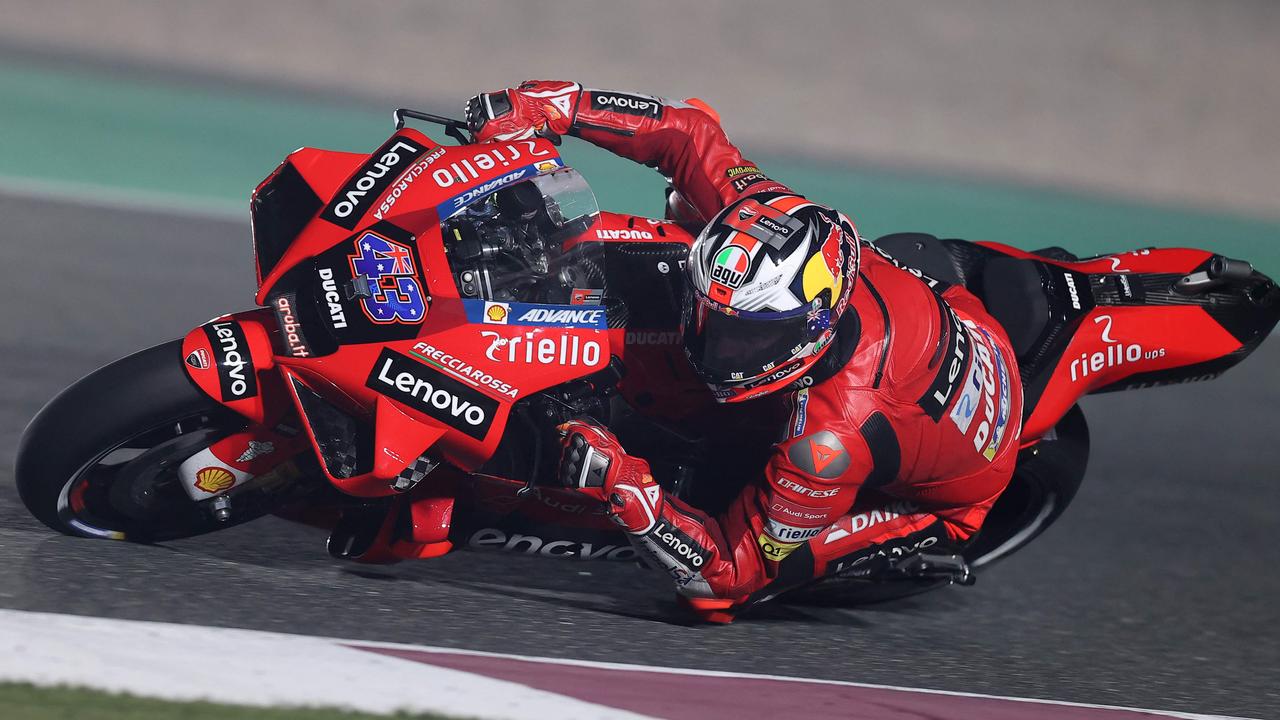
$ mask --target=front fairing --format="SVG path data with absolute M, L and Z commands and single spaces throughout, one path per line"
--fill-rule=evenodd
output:
M 516 404 L 534 394 L 606 368 L 610 355 L 606 313 L 602 304 L 602 268 L 593 270 L 601 282 L 574 287 L 591 255 L 584 237 L 595 218 L 594 197 L 586 211 L 571 194 L 562 196 L 568 214 L 579 220 L 573 239 L 562 238 L 565 253 L 548 261 L 546 270 L 561 281 L 553 293 L 550 281 L 520 283 L 518 274 L 499 277 L 482 291 L 461 292 L 461 256 L 440 231 L 458 225 L 504 190 L 536 178 L 551 186 L 554 174 L 567 175 L 554 147 L 542 140 L 458 147 L 439 147 L 415 130 L 402 130 L 369 157 L 299 150 L 260 187 L 255 199 L 255 241 L 261 281 L 258 299 L 274 312 L 278 329 L 271 333 L 276 362 L 323 460 L 328 446 L 360 441 L 364 458 L 345 467 L 326 461 L 325 472 L 337 486 L 355 494 L 385 494 L 388 483 L 426 452 L 463 469 L 475 469 L 493 454 Z M 310 202 L 314 215 L 282 250 L 274 245 L 290 231 L 289 212 L 267 212 L 257 198 L 307 197 L 296 188 L 279 190 L 300 178 L 322 203 Z M 316 414 L 317 398 L 332 408 L 329 424 L 348 428 L 316 427 L 306 416 Z

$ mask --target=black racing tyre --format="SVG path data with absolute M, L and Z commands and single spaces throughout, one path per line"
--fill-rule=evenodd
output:
M 962 553 L 973 570 L 981 570 L 1019 550 L 1040 535 L 1060 517 L 1074 498 L 1084 478 L 1090 449 L 1090 442 L 1087 422 L 1079 405 L 1074 405 L 1041 441 L 1020 453 L 1014 477 L 990 511 L 979 533 Z
M 53 398 L 28 425 L 18 447 L 16 478 L 20 498 L 31 513 L 50 528 L 69 535 L 151 542 L 203 534 L 251 519 L 247 514 L 229 523 L 218 523 L 209 511 L 190 500 L 176 478 L 176 468 L 184 460 L 218 439 L 247 427 L 247 421 L 208 397 L 191 382 L 184 369 L 179 339 L 137 353 L 110 364 L 81 379 Z

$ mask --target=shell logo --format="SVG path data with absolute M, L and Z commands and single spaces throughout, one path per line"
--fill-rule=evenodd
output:
M 486 304 L 484 312 L 484 322 L 492 324 L 506 324 L 510 311 L 508 306 L 504 303 L 497 303 L 491 302 Z
M 226 469 L 218 467 L 207 467 L 197 471 L 194 486 L 201 491 L 212 494 L 224 491 L 232 487 L 236 481 L 235 476 Z

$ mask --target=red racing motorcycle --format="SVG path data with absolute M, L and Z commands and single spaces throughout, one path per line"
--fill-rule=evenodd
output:
M 434 557 L 460 547 L 589 560 L 637 561 L 636 553 L 599 508 L 553 485 L 561 422 L 587 414 L 611 426 L 629 450 L 648 459 L 665 489 L 712 513 L 727 503 L 762 466 L 771 442 L 758 418 L 718 406 L 684 361 L 678 330 L 683 265 L 697 225 L 682 222 L 680 197 L 669 191 L 667 220 L 600 211 L 586 182 L 546 139 L 469 145 L 460 121 L 400 109 L 394 134 L 370 155 L 303 148 L 291 154 L 252 194 L 252 222 L 258 285 L 255 309 L 221 316 L 174 340 L 103 367 L 60 393 L 31 421 L 19 448 L 16 477 L 22 500 L 33 515 L 58 532 L 149 543 L 202 534 L 271 514 L 328 528 L 328 550 L 334 557 L 377 563 Z M 915 555 L 873 578 L 832 576 L 788 593 L 848 602 L 899 596 L 957 581 L 1024 546 L 1062 514 L 1084 477 L 1089 448 L 1086 422 L 1076 402 L 1084 394 L 1213 379 L 1254 350 L 1280 319 L 1280 290 L 1248 263 L 1193 249 L 1143 249 L 1083 260 L 1057 248 L 1035 252 L 904 232 L 866 244 L 938 290 L 961 283 L 978 296 L 1011 337 L 1026 398 L 1021 456 L 1014 479 L 962 557 Z M 460 144 L 444 146 L 405 126 L 406 117 L 440 124 Z

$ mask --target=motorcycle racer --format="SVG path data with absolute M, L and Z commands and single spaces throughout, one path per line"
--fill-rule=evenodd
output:
M 1013 474 L 1021 431 L 1022 397 L 1014 352 L 1003 330 L 969 291 L 908 271 L 861 239 L 848 216 L 809 200 L 768 176 L 729 142 L 714 112 L 699 100 L 676 102 L 636 93 L 589 89 L 572 82 L 530 81 L 512 89 L 475 96 L 467 104 L 467 121 L 478 141 L 572 135 L 659 170 L 706 224 L 690 250 L 681 330 L 688 360 L 721 403 L 741 403 L 744 414 L 757 412 L 750 400 L 783 394 L 791 412 L 761 476 L 714 518 L 663 491 L 643 459 L 629 455 L 610 432 L 584 420 L 567 423 L 560 473 L 562 483 L 604 503 L 638 550 L 673 577 L 680 597 L 710 621 L 728 621 L 745 605 L 823 576 L 868 576 L 930 547 L 955 549 L 973 536 Z

